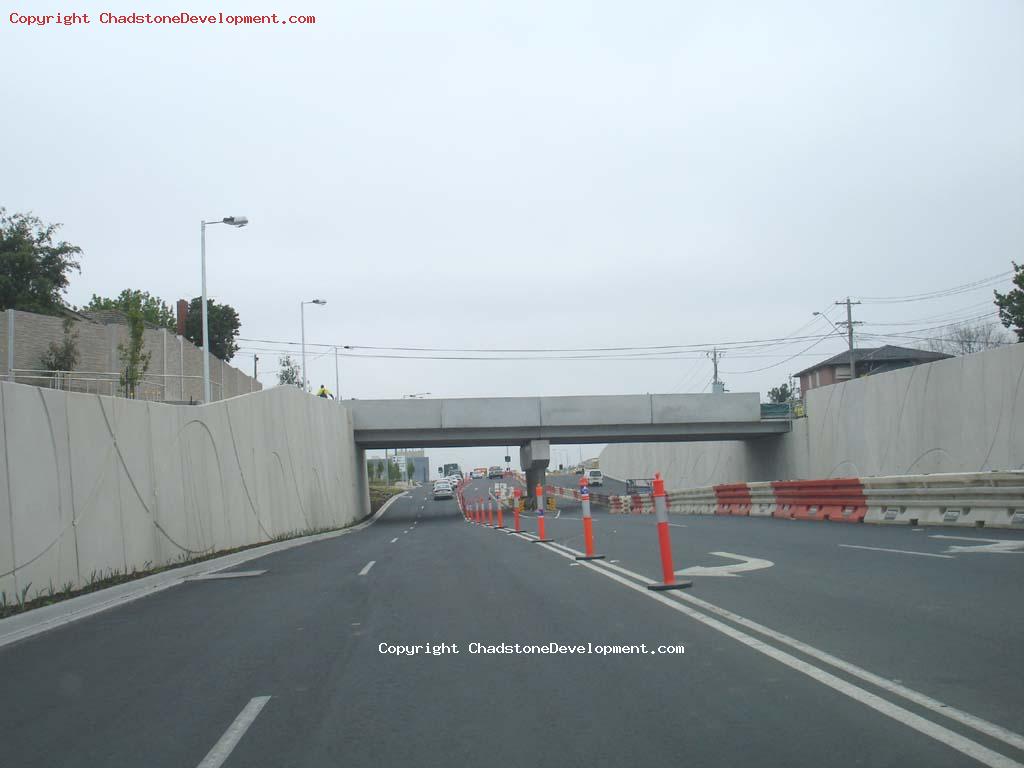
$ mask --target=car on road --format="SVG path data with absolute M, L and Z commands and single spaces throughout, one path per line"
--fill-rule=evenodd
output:
M 448 499 L 455 498 L 451 484 L 445 481 L 439 481 L 434 484 L 432 496 L 433 500 Z
M 474 468 L 471 473 L 471 479 L 480 479 L 486 477 L 487 473 L 486 468 Z
M 487 475 L 488 479 L 499 478 L 503 478 L 504 470 L 499 466 L 492 466 L 488 468 L 488 473 Z
M 591 486 L 603 486 L 603 475 L 600 469 L 592 469 L 586 471 L 585 476 L 587 480 L 587 484 Z
M 461 481 L 462 480 L 461 476 L 452 475 L 444 479 L 452 486 L 453 489 L 456 488 Z
M 579 466 L 575 467 L 574 471 L 576 475 L 583 475 L 584 473 L 584 469 L 582 466 Z

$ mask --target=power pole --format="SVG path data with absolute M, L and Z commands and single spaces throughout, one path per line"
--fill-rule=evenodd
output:
M 340 392 L 340 381 L 339 374 L 338 353 L 338 349 L 335 345 L 334 350 L 335 366 L 336 378 L 336 382 L 335 397 L 336 401 L 341 401 Z
M 705 354 L 710 357 L 713 363 L 713 369 L 714 373 L 712 385 L 712 392 L 715 393 L 724 392 L 724 385 L 719 381 L 718 370 L 718 362 L 721 355 L 715 347 L 710 353 Z
M 859 322 L 855 323 L 852 319 L 852 305 L 860 305 L 860 301 L 853 302 L 848 296 L 845 301 L 841 301 L 833 302 L 837 305 L 846 305 L 847 319 L 845 323 L 839 323 L 847 325 L 847 329 L 849 352 L 849 358 L 850 380 L 854 380 L 856 376 L 854 345 L 854 324 L 862 324 Z

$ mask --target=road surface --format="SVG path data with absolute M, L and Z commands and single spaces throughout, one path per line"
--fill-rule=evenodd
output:
M 4 765 L 191 767 L 538 765 L 1013 766 L 1024 764 L 1024 664 L 1019 650 L 1024 628 L 1019 586 L 1024 575 L 1024 536 L 1017 532 L 900 529 L 774 520 L 672 516 L 675 568 L 702 568 L 688 592 L 654 593 L 644 587 L 660 574 L 653 517 L 595 513 L 595 538 L 607 561 L 578 565 L 570 550 L 583 548 L 579 505 L 565 503 L 545 520 L 555 546 L 464 522 L 453 501 L 433 501 L 419 488 L 399 499 L 376 523 L 357 533 L 268 555 L 235 569 L 257 575 L 194 581 L 0 649 L 5 706 L 0 709 L 0 737 Z M 470 653 L 471 643 L 486 645 L 645 646 L 643 653 Z M 432 645 L 458 646 L 459 653 L 398 655 L 388 649 Z M 477 480 L 466 496 L 483 496 L 494 483 Z

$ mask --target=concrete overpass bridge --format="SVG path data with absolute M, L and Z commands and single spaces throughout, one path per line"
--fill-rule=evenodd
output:
M 668 442 L 710 440 L 747 440 L 778 436 L 791 430 L 789 419 L 762 419 L 759 393 L 718 393 L 714 394 L 647 394 L 643 395 L 378 400 L 345 400 L 352 413 L 355 443 L 361 449 L 519 445 L 521 463 L 530 484 L 542 482 L 549 459 L 549 444 Z

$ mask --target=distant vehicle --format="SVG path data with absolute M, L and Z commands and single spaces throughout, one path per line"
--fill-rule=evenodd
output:
M 487 468 L 481 467 L 472 469 L 471 476 L 474 479 L 478 479 L 487 477 Z
M 455 463 L 445 463 L 442 468 L 442 474 L 445 478 L 455 474 L 459 474 L 461 478 L 461 472 L 459 464 Z
M 586 475 L 588 485 L 593 486 L 603 486 L 603 475 L 601 471 L 597 469 L 590 469 L 592 470 L 587 470 Z
M 584 471 L 584 468 L 580 465 L 576 467 L 575 467 L 574 471 L 576 475 L 583 475 Z
M 452 499 L 454 495 L 451 485 L 445 481 L 437 481 L 433 487 L 433 500 L 446 499 Z
M 499 478 L 503 478 L 504 470 L 499 466 L 490 466 L 487 472 L 488 479 Z
M 653 479 L 645 478 L 626 479 L 626 486 L 627 494 L 651 494 L 653 491 Z
M 456 488 L 461 481 L 462 477 L 457 475 L 453 475 L 445 478 L 450 485 L 451 485 L 453 489 Z

